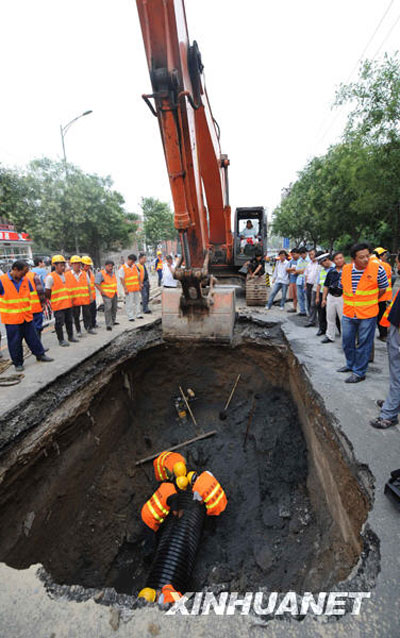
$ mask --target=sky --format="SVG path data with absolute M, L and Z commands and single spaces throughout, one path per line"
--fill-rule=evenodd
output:
M 230 158 L 230 190 L 232 207 L 265 205 L 270 211 L 279 203 L 282 189 L 294 180 L 307 161 L 339 140 L 345 122 L 346 110 L 330 110 L 340 83 L 356 79 L 360 56 L 380 59 L 385 51 L 392 53 L 398 49 L 400 30 L 400 0 L 191 0 L 185 0 L 190 40 L 198 40 L 205 68 L 207 89 L 214 115 L 221 127 L 221 148 Z M 151 89 L 135 0 L 2 0 L 0 7 L 1 36 L 0 41 L 2 97 L 0 111 L 0 165 L 21 166 L 38 157 L 62 158 L 60 127 L 89 108 L 94 112 L 73 124 L 65 139 L 67 159 L 87 172 L 111 176 L 115 187 L 124 197 L 127 211 L 140 212 L 140 198 L 151 196 L 172 203 L 158 125 L 140 97 Z

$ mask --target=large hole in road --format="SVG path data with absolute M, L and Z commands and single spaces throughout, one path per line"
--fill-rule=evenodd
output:
M 215 526 L 205 526 L 193 575 L 193 589 L 219 585 L 237 592 L 266 587 L 275 591 L 325 590 L 347 577 L 363 551 L 362 527 L 369 508 L 369 499 L 348 445 L 338 435 L 299 364 L 293 355 L 278 326 L 261 327 L 250 323 L 236 327 L 234 346 L 163 344 L 158 326 L 141 333 L 124 333 L 107 349 L 58 382 L 16 413 L 8 423 L 25 423 L 18 437 L 4 448 L 1 458 L 1 506 L 0 559 L 18 570 L 40 562 L 56 584 L 98 588 L 111 587 L 121 593 L 134 594 L 144 585 L 149 565 L 143 562 L 139 536 L 141 507 L 157 487 L 151 462 L 137 467 L 135 461 L 196 436 L 192 421 L 180 422 L 174 403 L 179 386 L 194 388 L 197 399 L 191 404 L 199 425 L 204 431 L 217 430 L 216 435 L 182 449 L 191 469 L 210 469 L 224 486 L 228 499 L 228 507 Z M 242 375 L 225 422 L 219 416 L 238 372 Z M 244 439 L 253 401 L 255 405 L 245 448 Z

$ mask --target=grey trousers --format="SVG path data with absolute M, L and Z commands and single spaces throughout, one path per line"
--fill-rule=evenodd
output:
M 129 320 L 137 318 L 140 314 L 140 305 L 141 295 L 140 291 L 133 291 L 135 292 L 130 292 L 126 294 L 126 309 L 127 315 Z
M 395 420 L 400 412 L 400 335 L 399 328 L 391 324 L 388 330 L 387 346 L 389 361 L 389 365 L 390 383 L 389 392 L 381 410 L 380 415 L 381 419 Z
M 104 309 L 106 327 L 112 327 L 116 319 L 118 298 L 116 294 L 111 298 L 105 296 L 103 297 Z

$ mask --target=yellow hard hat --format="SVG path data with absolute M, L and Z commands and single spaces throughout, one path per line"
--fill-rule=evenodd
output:
M 92 266 L 93 264 L 93 262 L 90 256 L 84 255 L 86 256 L 82 256 L 81 261 L 83 264 Z
M 373 252 L 374 252 L 379 255 L 381 255 L 388 251 L 382 247 L 379 247 L 375 248 Z
M 79 255 L 74 255 L 72 256 L 71 256 L 70 260 L 69 260 L 71 264 L 76 263 L 80 263 L 82 262 L 81 257 L 77 256 Z
M 184 462 L 180 461 L 179 461 L 173 465 L 173 471 L 176 477 L 185 476 L 186 474 L 186 466 Z
M 59 254 L 52 256 L 51 262 L 52 264 L 59 263 L 65 263 L 66 261 L 63 255 Z
M 156 590 L 152 588 L 146 587 L 141 590 L 138 595 L 138 598 L 142 598 L 149 602 L 155 602 L 156 596 Z
M 157 255 L 161 255 L 163 253 L 161 251 L 157 251 Z
M 179 489 L 184 490 L 186 489 L 189 483 L 189 482 L 186 476 L 178 476 L 176 479 L 176 484 Z
M 193 483 L 197 477 L 197 473 L 195 471 L 191 471 L 187 474 L 187 478 L 190 484 L 194 484 Z

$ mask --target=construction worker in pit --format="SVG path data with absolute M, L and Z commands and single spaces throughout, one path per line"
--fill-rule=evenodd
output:
M 148 602 L 156 602 L 160 605 L 164 605 L 174 603 L 182 597 L 182 594 L 175 589 L 171 583 L 165 585 L 159 590 L 154 590 L 156 589 L 146 587 L 140 591 L 138 597 L 140 600 L 144 600 Z
M 186 459 L 181 454 L 173 452 L 163 451 L 153 462 L 154 471 L 156 480 L 160 482 L 166 480 L 171 480 L 173 477 L 186 476 Z
M 145 559 L 150 557 L 154 552 L 156 544 L 156 535 L 162 524 L 170 512 L 175 516 L 180 518 L 183 514 L 183 510 L 178 510 L 178 494 L 179 490 L 186 490 L 189 484 L 186 476 L 177 476 L 173 481 L 166 480 L 162 482 L 152 496 L 143 506 L 141 512 L 141 517 L 143 525 L 142 531 L 143 541 L 143 550 Z
M 206 512 L 208 516 L 218 516 L 225 510 L 228 501 L 225 493 L 221 485 L 210 471 L 205 471 L 198 475 L 195 471 L 191 471 L 186 475 L 193 493 L 194 500 L 198 500 L 203 502 L 206 508 Z

